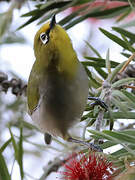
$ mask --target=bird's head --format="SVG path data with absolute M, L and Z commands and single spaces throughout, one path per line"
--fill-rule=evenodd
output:
M 41 27 L 38 31 L 35 36 L 34 43 L 34 50 L 36 58 L 36 60 L 41 62 L 40 65 L 46 67 L 48 67 L 50 63 L 52 63 L 56 65 L 58 69 L 58 71 L 62 72 L 67 71 L 73 73 L 76 68 L 77 61 L 77 57 L 72 45 L 71 41 L 67 33 L 64 28 L 57 24 L 55 19 L 55 15 L 54 15 L 51 20 L 52 21 L 48 22 Z
M 38 56 L 46 53 L 52 54 L 56 53 L 60 53 L 61 55 L 62 51 L 63 51 L 66 56 L 66 53 L 67 49 L 71 50 L 72 48 L 72 44 L 69 37 L 67 33 L 61 26 L 56 23 L 55 15 L 54 14 L 50 22 L 48 22 L 41 27 L 38 31 L 35 36 L 34 43 L 34 49 L 36 58 L 42 58 Z

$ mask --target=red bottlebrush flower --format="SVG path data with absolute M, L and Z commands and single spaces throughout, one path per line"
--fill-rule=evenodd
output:
M 64 165 L 65 170 L 62 172 L 61 172 L 63 175 L 63 179 L 66 180 L 111 180 L 112 178 L 112 174 L 114 170 L 113 171 L 112 163 L 107 160 L 104 156 L 93 153 L 90 153 L 88 157 L 88 159 L 85 154 L 82 153 L 75 156 L 66 162 Z
M 96 1 L 92 2 L 78 6 L 77 6 L 70 8 L 69 9 L 69 13 L 72 12 L 73 12 L 79 9 L 80 8 L 85 7 L 87 4 L 88 9 L 85 11 L 90 11 L 95 8 L 99 8 L 103 10 L 114 8 L 130 4 L 127 2 L 122 2 L 115 0 L 117 1 L 103 0 L 94 0 Z M 97 18 L 88 18 L 88 20 L 89 20 L 93 23 L 99 21 L 99 19 Z M 81 13 L 79 14 L 82 15 L 85 13 L 85 12 Z

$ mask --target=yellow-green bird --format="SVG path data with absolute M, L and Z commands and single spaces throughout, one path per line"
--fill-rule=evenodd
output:
M 88 96 L 88 78 L 84 69 L 81 63 L 80 63 L 74 50 L 70 38 L 66 32 L 61 26 L 56 23 L 54 14 L 51 21 L 43 25 L 38 31 L 35 36 L 34 41 L 34 51 L 36 59 L 31 71 L 28 82 L 27 94 L 28 100 L 28 106 L 29 112 L 33 120 L 42 132 L 46 135 L 45 139 L 47 143 L 50 143 L 51 135 L 55 136 L 59 136 L 66 140 L 72 139 L 69 134 L 68 131 L 72 126 L 80 120 L 85 107 Z

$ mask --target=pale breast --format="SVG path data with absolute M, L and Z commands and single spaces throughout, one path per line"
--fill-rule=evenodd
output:
M 76 76 L 72 81 L 67 78 L 65 74 L 59 74 L 55 72 L 53 72 L 49 73 L 47 78 L 46 83 L 42 84 L 40 91 L 41 95 L 42 93 L 38 106 L 32 115 L 32 118 L 39 127 L 40 129 L 43 133 L 47 132 L 53 135 L 60 136 L 62 137 L 65 136 L 69 128 L 76 122 L 80 119 L 84 110 L 86 103 L 86 102 L 88 95 L 88 81 L 87 76 L 81 64 L 80 65 L 80 66 L 76 75 Z

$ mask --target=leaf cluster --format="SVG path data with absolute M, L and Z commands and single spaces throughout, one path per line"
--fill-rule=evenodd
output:
M 135 81 L 134 74 L 134 70 L 128 75 L 124 76 L 128 70 L 128 65 L 127 63 L 131 57 L 134 62 L 135 57 L 135 51 L 134 47 L 135 41 L 135 34 L 122 28 L 118 27 L 112 27 L 112 29 L 115 33 L 119 33 L 119 36 L 107 31 L 104 29 L 100 28 L 100 31 L 111 40 L 118 45 L 123 48 L 121 54 L 127 58 L 129 58 L 128 61 L 124 61 L 120 63 L 110 59 L 109 54 L 109 49 L 107 52 L 105 59 L 101 56 L 99 52 L 87 42 L 88 47 L 94 52 L 96 57 L 92 57 L 86 56 L 84 62 L 82 62 L 86 70 L 89 77 L 90 85 L 90 96 L 94 96 L 99 97 L 108 105 L 108 111 L 104 111 L 104 115 L 101 124 L 101 129 L 110 129 L 108 130 L 104 130 L 100 132 L 96 130 L 91 130 L 91 126 L 96 127 L 96 122 L 101 108 L 97 107 L 94 108 L 94 112 L 91 108 L 89 102 L 86 109 L 87 113 L 82 117 L 82 121 L 86 121 L 86 126 L 87 130 L 90 134 L 90 139 L 88 140 L 96 139 L 96 141 L 101 140 L 99 139 L 104 139 L 104 143 L 100 146 L 104 149 L 110 148 L 110 158 L 114 160 L 118 167 L 124 168 L 125 164 L 124 163 L 124 159 L 127 158 L 129 162 L 134 160 L 135 148 L 134 132 L 134 128 L 135 122 L 134 123 L 135 115 L 135 98 L 134 89 L 128 89 L 132 84 L 134 88 Z M 120 148 L 116 148 L 114 153 L 112 149 L 117 145 L 121 145 Z M 123 125 L 120 124 L 120 120 L 123 120 Z M 126 71 L 122 70 L 126 66 Z M 131 122 L 126 123 L 128 119 Z M 129 65 L 133 67 L 133 64 Z
M 103 5 L 93 6 L 91 8 L 90 3 L 94 3 L 94 1 L 92 0 L 83 0 L 85 1 L 77 0 L 69 0 L 65 1 L 61 0 L 57 1 L 49 0 L 51 1 L 44 1 L 35 5 L 35 9 L 29 12 L 22 15 L 22 17 L 29 17 L 29 20 L 19 27 L 19 29 L 24 27 L 37 20 L 38 20 L 38 24 L 44 23 L 47 20 L 53 16 L 51 15 L 57 14 L 66 10 L 69 8 L 73 8 L 72 9 L 71 13 L 58 22 L 61 25 L 67 29 L 68 29 L 85 20 L 89 18 L 104 19 L 106 19 L 120 16 L 118 20 L 119 21 L 123 19 L 129 14 L 133 11 L 132 4 L 125 5 L 118 7 L 106 9 L 104 7 L 104 3 Z M 128 3 L 128 0 L 122 1 Z

